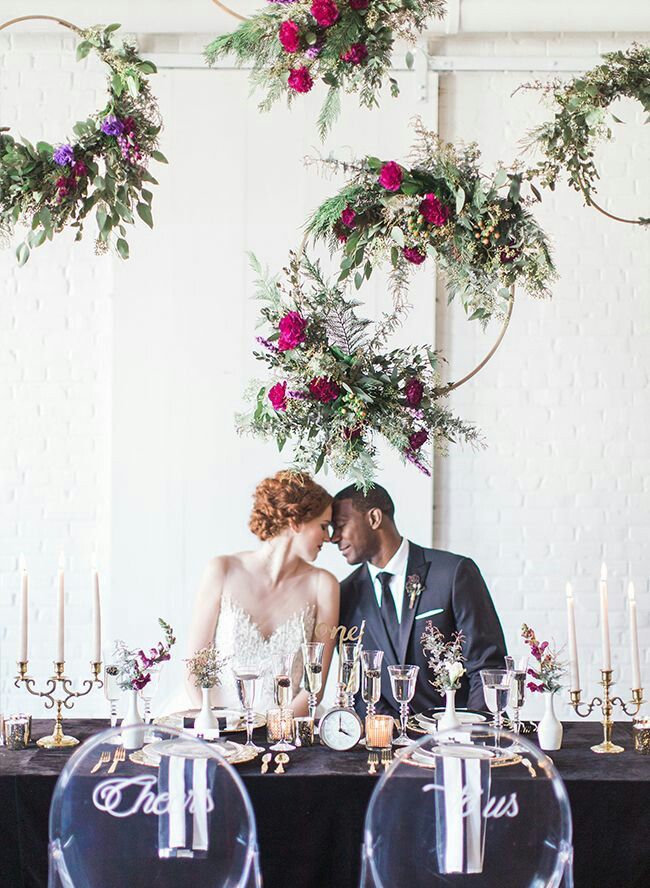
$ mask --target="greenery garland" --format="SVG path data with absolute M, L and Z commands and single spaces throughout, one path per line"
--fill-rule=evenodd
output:
M 603 54 L 604 63 L 564 84 L 560 82 L 527 84 L 524 88 L 541 90 L 551 98 L 555 110 L 554 117 L 530 132 L 525 143 L 527 149 L 540 148 L 545 158 L 529 171 L 529 176 L 539 177 L 542 184 L 552 190 L 562 174 L 566 173 L 570 186 L 584 195 L 586 202 L 600 209 L 592 199 L 599 173 L 594 163 L 594 150 L 599 141 L 612 138 L 611 122 L 622 123 L 608 108 L 619 97 L 628 97 L 639 101 L 646 112 L 650 113 L 650 47 L 634 44 L 627 50 Z M 646 225 L 650 223 L 650 217 L 628 220 L 605 213 L 614 219 Z
M 157 148 L 161 123 L 156 101 L 149 90 L 148 75 L 157 72 L 154 64 L 139 57 L 133 44 L 117 38 L 118 24 L 76 30 L 81 40 L 77 47 L 77 60 L 83 59 L 93 50 L 108 67 L 108 100 L 104 109 L 73 126 L 74 140 L 56 147 L 42 140 L 33 145 L 26 139 L 17 140 L 0 131 L 0 238 L 7 244 L 17 223 L 26 224 L 30 230 L 25 242 L 19 244 L 16 251 L 19 264 L 23 265 L 30 256 L 30 249 L 39 246 L 67 227 L 77 229 L 75 240 L 81 240 L 86 217 L 94 208 L 98 232 L 96 242 L 96 252 L 104 252 L 112 245 L 124 260 L 129 256 L 125 225 L 134 223 L 136 213 L 149 227 L 153 227 L 151 204 L 153 196 L 144 183 L 157 184 L 157 180 L 146 170 L 150 158 L 166 164 L 166 158 Z
M 414 346 L 386 351 L 371 322 L 356 315 L 359 302 L 348 299 L 340 286 L 327 283 L 318 265 L 304 256 L 293 256 L 283 284 L 267 277 L 253 257 L 253 266 L 258 274 L 257 296 L 264 304 L 260 314 L 270 329 L 268 337 L 257 337 L 262 349 L 254 355 L 269 368 L 269 379 L 252 382 L 247 394 L 252 403 L 251 412 L 237 417 L 239 431 L 266 439 L 275 439 L 281 451 L 288 439 L 294 441 L 294 466 L 317 473 L 322 466 L 329 467 L 339 477 L 351 477 L 358 486 L 368 489 L 376 473 L 376 438 L 382 435 L 404 460 L 430 475 L 430 463 L 423 447 L 428 441 L 443 453 L 448 443 L 461 440 L 478 444 L 478 430 L 457 418 L 441 404 L 442 390 L 437 370 L 441 357 L 429 348 Z
M 398 37 L 414 43 L 430 17 L 443 18 L 446 0 L 270 0 L 270 5 L 239 25 L 234 32 L 218 37 L 206 47 L 205 54 L 209 64 L 228 54 L 233 54 L 239 64 L 252 62 L 251 82 L 254 86 L 266 89 L 266 96 L 260 105 L 260 110 L 266 110 L 285 93 L 289 104 L 298 94 L 309 92 L 316 80 L 322 79 L 329 89 L 318 120 L 319 133 L 322 139 L 340 112 L 340 90 L 359 93 L 360 104 L 371 108 L 378 105 L 378 93 L 390 68 L 394 42 Z M 395 97 L 399 92 L 397 81 L 389 76 L 391 91 Z M 406 64 L 412 66 L 413 58 L 409 52 Z
M 457 148 L 442 141 L 416 121 L 418 143 L 412 153 L 413 167 L 369 157 L 355 164 L 325 161 L 353 175 L 350 182 L 318 208 L 307 224 L 307 234 L 328 241 L 332 252 L 342 249 L 340 280 L 353 273 L 355 286 L 359 288 L 377 264 L 388 260 L 392 267 L 392 286 L 398 311 L 403 307 L 411 270 L 432 256 L 444 273 L 451 298 L 458 295 L 470 316 L 485 322 L 495 314 L 504 314 L 512 286 L 518 284 L 533 296 L 549 297 L 549 285 L 556 275 L 546 236 L 530 213 L 529 206 L 540 194 L 532 185 L 534 198 L 522 196 L 523 173 L 500 168 L 488 177 L 479 168 L 480 154 L 475 144 Z

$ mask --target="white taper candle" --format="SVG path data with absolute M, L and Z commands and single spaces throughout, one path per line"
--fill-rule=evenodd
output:
M 93 586 L 93 618 L 94 640 L 93 649 L 93 662 L 97 663 L 101 662 L 101 612 L 98 569 L 93 566 L 92 576 Z
M 65 632 L 65 624 L 64 583 L 64 557 L 62 552 L 59 559 L 58 583 L 57 604 L 57 636 L 56 659 L 56 663 L 63 663 L 65 658 L 65 646 L 64 642 Z
M 637 609 L 634 584 L 630 581 L 628 588 L 629 610 L 631 649 L 632 671 L 632 689 L 638 689 L 642 687 L 641 683 L 640 664 L 637 621 Z
M 28 588 L 28 576 L 24 557 L 21 554 L 20 559 L 21 589 L 20 604 L 20 643 L 19 658 L 20 662 L 27 662 L 28 658 L 28 601 L 29 597 Z
M 607 572 L 606 564 L 603 562 L 601 567 L 600 586 L 601 637 L 602 647 L 602 670 L 611 670 L 611 654 L 609 624 L 608 601 Z
M 571 686 L 570 684 L 570 690 L 580 690 L 579 666 L 578 659 L 574 601 L 571 583 L 567 582 L 566 587 L 568 634 Z

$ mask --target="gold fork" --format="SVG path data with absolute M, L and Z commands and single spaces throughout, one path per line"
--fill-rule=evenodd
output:
M 370 752 L 368 758 L 368 766 L 369 764 L 368 773 L 374 776 L 377 772 L 377 766 L 379 763 L 379 756 L 377 752 Z
M 392 760 L 392 749 L 388 748 L 386 749 L 382 749 L 381 754 L 381 763 L 386 771 L 389 768 Z
M 110 753 L 111 752 L 105 751 L 100 754 L 98 762 L 94 765 L 90 772 L 92 774 L 96 773 L 96 771 L 100 769 L 102 765 L 108 764 L 111 758 Z
M 109 775 L 110 774 L 114 773 L 118 764 L 125 761 L 125 751 L 124 747 L 119 746 L 115 751 L 112 762 L 108 770 Z

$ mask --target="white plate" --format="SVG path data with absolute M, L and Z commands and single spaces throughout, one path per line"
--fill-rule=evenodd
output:
M 169 756 L 174 755 L 185 758 L 197 759 L 210 757 L 210 751 L 204 747 L 200 741 L 195 742 L 182 738 L 175 738 L 156 741 L 145 746 L 142 751 L 147 759 L 159 761 L 161 756 Z M 227 759 L 235 755 L 242 746 L 228 740 L 220 740 L 210 744 L 210 749 L 215 749 Z
M 437 760 L 442 756 L 466 759 L 495 760 L 508 758 L 508 753 L 503 750 L 497 750 L 492 748 L 472 746 L 468 744 L 460 744 L 456 747 L 452 744 L 445 744 L 443 752 L 441 747 L 433 747 L 427 750 L 421 749 L 415 749 L 409 757 L 415 764 L 434 768 Z
M 245 730 L 244 714 L 240 710 L 224 708 L 212 707 L 212 711 L 216 718 L 226 719 L 226 727 L 220 729 L 222 733 L 227 733 L 240 732 Z M 164 725 L 168 725 L 182 729 L 184 718 L 190 718 L 194 719 L 199 713 L 200 709 L 188 709 L 183 711 L 159 717 L 153 720 L 155 724 Z M 266 723 L 265 715 L 260 712 L 255 712 L 253 728 L 263 727 Z
M 487 721 L 487 717 L 479 712 L 461 711 L 456 710 L 456 714 L 461 724 L 479 724 Z M 422 714 L 417 714 L 413 717 L 423 726 L 436 726 L 438 721 L 444 716 L 444 709 L 434 713 L 433 718 Z

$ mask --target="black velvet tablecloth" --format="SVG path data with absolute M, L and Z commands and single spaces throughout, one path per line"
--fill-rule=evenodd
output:
M 363 817 L 377 779 L 367 775 L 366 752 L 335 753 L 321 747 L 294 751 L 286 775 L 259 775 L 259 760 L 237 767 L 250 794 L 256 818 L 265 888 L 358 888 Z M 613 738 L 627 749 L 620 755 L 596 755 L 588 748 L 601 739 L 601 727 L 595 723 L 570 723 L 565 726 L 564 746 L 551 755 L 567 786 L 574 818 L 575 888 L 650 888 L 650 758 L 632 752 L 630 724 L 616 724 Z M 17 753 L 0 747 L 0 887 L 5 888 L 45 888 L 47 881 L 47 837 L 49 804 L 57 778 L 72 750 L 41 750 L 35 746 Z M 65 723 L 66 731 L 83 740 L 107 724 L 101 721 L 69 721 Z M 49 733 L 51 722 L 35 721 L 34 737 Z

